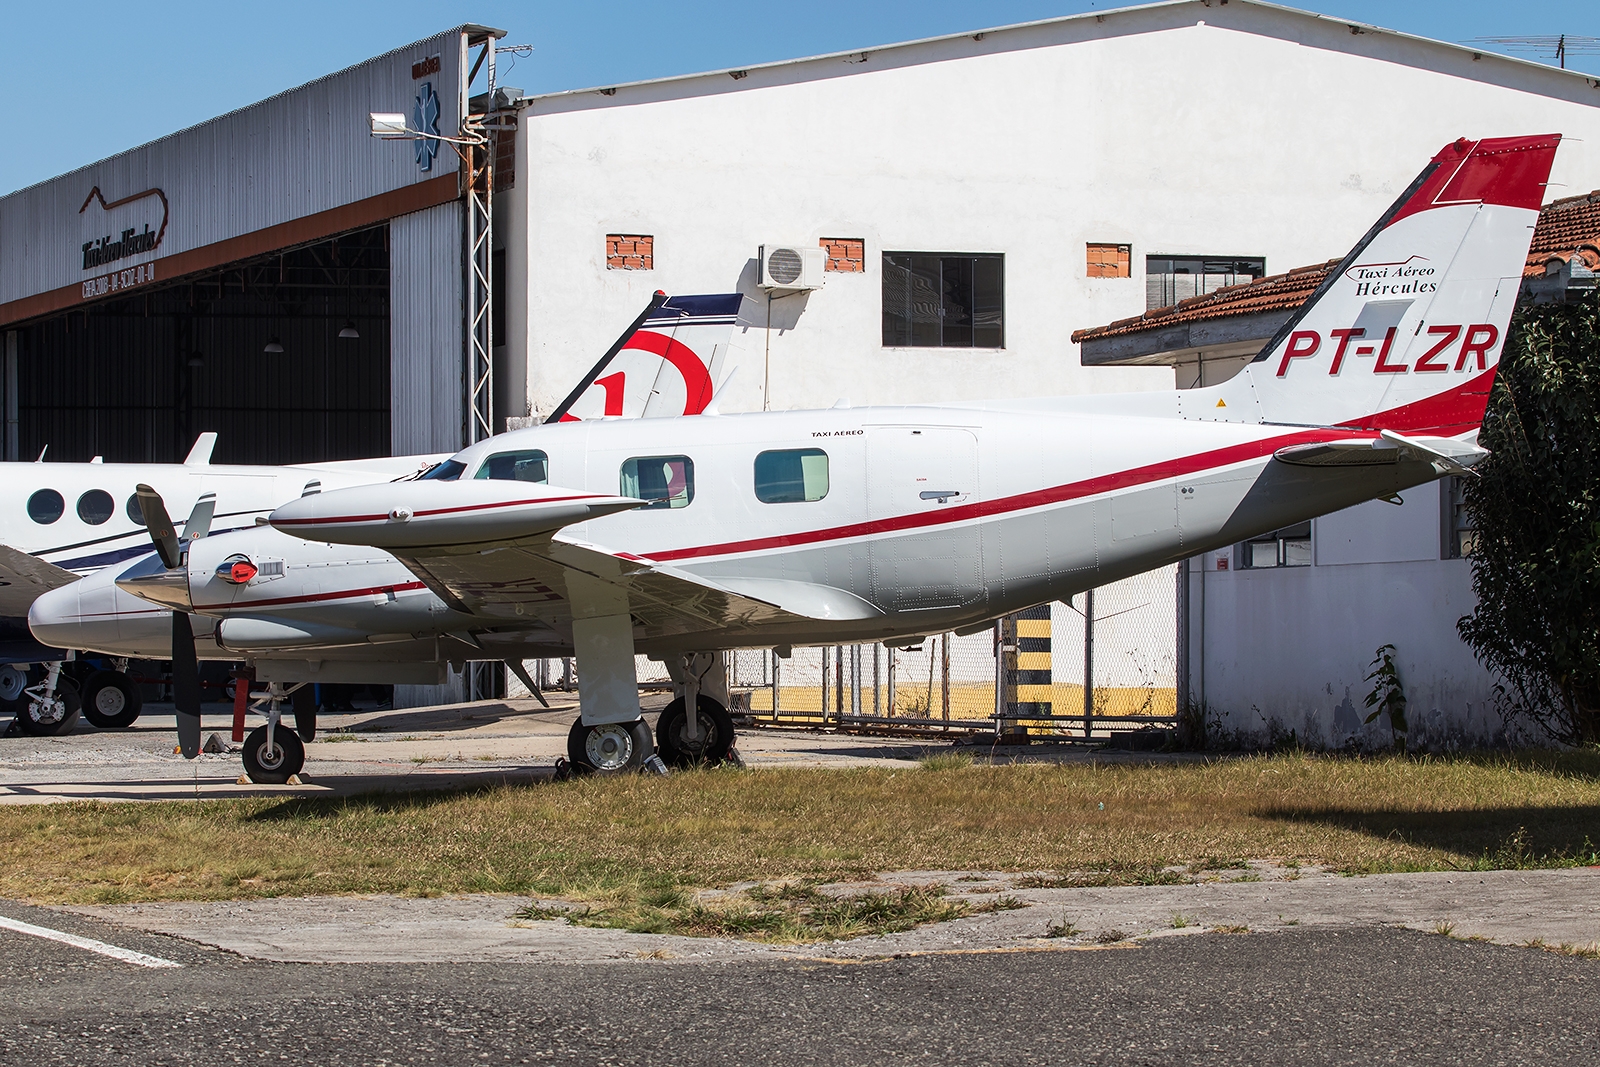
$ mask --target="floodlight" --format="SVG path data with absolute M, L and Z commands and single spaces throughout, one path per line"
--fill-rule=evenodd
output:
M 359 339 L 360 335 L 358 330 L 352 320 L 347 320 L 338 333 L 338 338 L 343 339 Z
M 262 351 L 267 354 L 281 354 L 285 351 L 281 342 L 277 336 L 271 336 Z
M 416 135 L 406 127 L 407 117 L 401 113 L 384 113 L 370 112 L 371 135 L 380 138 L 408 138 Z

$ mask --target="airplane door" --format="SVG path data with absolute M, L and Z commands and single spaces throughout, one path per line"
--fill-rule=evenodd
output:
M 867 457 L 868 502 L 871 519 L 887 523 L 888 529 L 868 541 L 874 596 L 879 605 L 889 610 L 961 607 L 981 601 L 984 596 L 979 523 L 975 518 L 957 519 L 979 496 L 977 440 L 969 430 L 940 427 L 883 427 L 869 430 Z

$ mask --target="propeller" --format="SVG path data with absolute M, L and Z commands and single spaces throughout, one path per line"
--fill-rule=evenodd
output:
M 137 502 L 164 571 L 119 580 L 118 584 L 130 592 L 172 608 L 171 662 L 173 694 L 180 752 L 187 759 L 194 759 L 200 751 L 202 727 L 200 711 L 201 691 L 197 656 L 191 620 L 187 568 L 183 544 L 207 535 L 215 510 L 215 494 L 203 494 L 192 510 L 180 541 L 162 497 L 151 487 L 140 483 L 136 489 Z

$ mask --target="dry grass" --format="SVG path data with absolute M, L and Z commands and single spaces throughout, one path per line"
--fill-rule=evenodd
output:
M 1583 752 L 1433 759 L 1355 759 L 1284 755 L 1182 765 L 993 767 L 941 760 L 902 769 L 714 771 L 442 793 L 335 799 L 270 799 L 134 804 L 83 803 L 0 808 L 0 896 L 40 902 L 108 902 L 364 892 L 511 892 L 584 901 L 645 903 L 657 896 L 742 882 L 811 884 L 899 869 L 1057 871 L 1052 884 L 1125 884 L 1176 880 L 1178 870 L 1224 870 L 1254 859 L 1352 872 L 1557 866 L 1600 862 L 1600 753 Z

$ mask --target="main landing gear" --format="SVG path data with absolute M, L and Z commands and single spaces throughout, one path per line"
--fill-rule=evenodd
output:
M 723 704 L 700 689 L 718 684 L 715 675 L 722 663 L 717 653 L 694 653 L 667 660 L 668 671 L 682 693 L 664 709 L 656 725 L 654 744 L 649 728 L 642 718 L 616 722 L 585 724 L 582 716 L 572 725 L 568 741 L 568 758 L 573 769 L 580 773 L 620 773 L 641 768 L 654 752 L 664 763 L 672 767 L 713 766 L 728 760 L 735 740 L 733 721 Z M 691 722 L 685 710 L 693 703 L 698 713 Z
M 573 723 L 568 740 L 568 759 L 573 768 L 582 772 L 612 774 L 640 769 L 655 750 L 649 727 L 641 718 L 632 722 L 585 725 L 580 718 Z
M 90 674 L 84 682 L 82 697 L 82 713 L 98 729 L 120 729 L 128 727 L 139 717 L 142 709 L 142 698 L 137 688 L 127 674 L 127 659 L 115 660 L 116 669 L 99 669 Z

